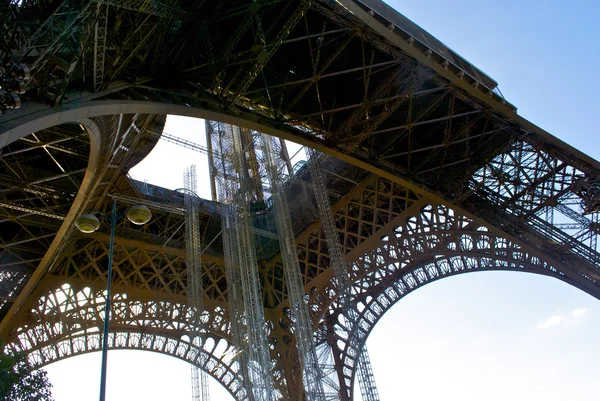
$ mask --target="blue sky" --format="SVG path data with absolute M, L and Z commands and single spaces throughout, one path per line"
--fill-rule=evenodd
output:
M 598 158 L 600 148 L 598 142 L 589 140 L 598 135 L 598 128 L 592 124 L 592 118 L 597 114 L 600 103 L 596 94 L 600 88 L 600 82 L 592 77 L 600 67 L 600 54 L 598 50 L 600 3 L 592 0 L 559 1 L 555 0 L 455 0 L 401 1 L 395 0 L 388 3 L 428 31 L 500 83 L 500 88 L 508 100 L 518 107 L 519 114 L 556 136 Z
M 596 341 L 600 332 L 600 301 L 557 280 L 523 273 L 486 272 L 449 278 L 428 285 L 403 299 L 378 324 L 367 342 L 382 401 L 404 399 L 414 401 L 439 399 L 468 401 L 483 400 L 597 400 L 596 361 L 600 360 L 600 347 Z M 598 159 L 600 155 L 596 117 L 599 107 L 600 82 L 595 74 L 600 68 L 600 56 L 598 50 L 600 2 L 577 0 L 569 2 L 530 0 L 479 1 L 459 0 L 389 1 L 393 6 L 498 81 L 506 98 L 518 107 L 520 114 L 558 137 Z M 108 400 L 115 401 L 138 399 L 153 400 L 190 400 L 189 368 L 185 363 L 169 357 L 144 352 L 116 351 L 109 354 Z M 48 367 L 57 401 L 84 401 L 97 399 L 100 358 L 97 353 L 61 361 Z M 165 165 L 158 163 L 164 155 L 181 149 L 164 143 L 134 174 L 139 178 L 158 175 L 150 168 Z M 188 120 L 171 120 L 168 133 L 200 140 L 201 124 Z M 178 157 L 178 162 L 164 178 L 166 183 L 181 179 L 183 169 L 193 161 L 200 166 L 203 162 L 197 154 Z M 212 401 L 229 400 L 228 395 L 214 383 L 211 388 Z

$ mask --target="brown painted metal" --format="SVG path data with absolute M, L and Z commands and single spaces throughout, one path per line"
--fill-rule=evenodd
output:
M 600 254 L 597 247 L 600 164 L 522 118 L 494 88 L 494 81 L 466 65 L 462 70 L 437 42 L 412 37 L 406 21 L 378 1 L 324 0 L 189 2 L 144 2 L 130 0 L 106 5 L 96 21 L 97 3 L 85 1 L 56 9 L 61 2 L 28 1 L 21 11 L 9 5 L 2 24 L 16 35 L 0 35 L 0 49 L 10 48 L 17 61 L 33 66 L 22 108 L 0 115 L 0 338 L 11 346 L 28 352 L 37 365 L 99 349 L 103 289 L 106 283 L 107 231 L 84 237 L 73 231 L 73 219 L 84 211 L 107 211 L 116 193 L 122 202 L 137 200 L 153 205 L 154 219 L 140 230 L 123 220 L 117 228 L 115 252 L 115 294 L 112 348 L 149 349 L 196 363 L 223 384 L 238 400 L 242 398 L 238 349 L 229 336 L 225 274 L 219 239 L 219 204 L 206 200 L 200 220 L 204 228 L 205 306 L 209 316 L 208 346 L 201 353 L 186 344 L 187 287 L 181 194 L 128 180 L 126 172 L 152 149 L 169 113 L 223 121 L 311 146 L 328 155 L 328 189 L 342 197 L 332 199 L 336 223 L 352 277 L 359 321 L 351 328 L 341 324 L 326 246 L 314 209 L 308 172 L 300 170 L 289 186 L 298 253 L 318 344 L 330 347 L 342 400 L 350 400 L 359 350 L 379 318 L 404 295 L 436 279 L 466 272 L 493 270 L 524 271 L 552 276 L 600 298 Z M 271 247 L 259 262 L 276 387 L 288 400 L 302 399 L 278 246 Z

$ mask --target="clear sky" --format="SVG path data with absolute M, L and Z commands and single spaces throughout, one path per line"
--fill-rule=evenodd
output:
M 382 319 L 367 341 L 382 401 L 402 400 L 421 401 L 442 399 L 452 401 L 509 400 L 513 401 L 598 400 L 596 364 L 600 357 L 600 301 L 555 279 L 520 273 L 485 272 L 449 278 L 428 285 L 403 299 Z M 599 37 L 600 2 L 579 0 L 569 2 L 549 0 L 455 0 L 397 1 L 388 2 L 499 82 L 505 97 L 519 108 L 519 113 L 556 136 L 598 159 L 600 155 L 596 117 L 599 107 L 600 80 L 595 75 L 600 69 Z M 180 360 L 156 354 L 136 351 L 109 352 L 108 398 L 112 401 L 149 400 L 190 400 L 189 366 Z M 48 367 L 57 401 L 86 401 L 97 400 L 100 362 L 99 353 L 66 359 Z M 162 183 L 154 179 L 148 181 L 165 186 L 182 187 L 182 171 L 193 162 L 199 166 L 199 173 L 206 172 L 204 158 L 170 144 L 162 144 L 132 174 L 137 178 L 162 177 Z M 170 119 L 166 132 L 201 142 L 204 138 L 203 123 L 186 119 Z M 229 396 L 213 382 L 210 393 L 213 401 L 230 400 Z M 199 188 L 207 190 L 208 184 L 200 183 Z

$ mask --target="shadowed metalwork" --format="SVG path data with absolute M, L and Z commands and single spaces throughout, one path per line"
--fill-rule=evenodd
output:
M 600 298 L 598 241 L 600 200 L 599 163 L 520 117 L 515 106 L 502 96 L 495 81 L 406 18 L 378 0 L 198 1 L 49 1 L 8 1 L 0 5 L 0 64 L 8 77 L 1 80 L 0 149 L 0 340 L 26 353 L 37 366 L 99 348 L 108 252 L 108 232 L 105 228 L 85 237 L 74 230 L 74 218 L 89 210 L 109 211 L 114 198 L 124 210 L 130 203 L 143 203 L 152 210 L 154 220 L 139 230 L 123 219 L 117 227 L 114 260 L 114 306 L 110 342 L 111 348 L 150 349 L 188 360 L 219 380 L 237 400 L 254 399 L 245 380 L 252 364 L 237 325 L 235 274 L 225 268 L 232 245 L 219 236 L 227 227 L 228 206 L 213 199 L 197 201 L 202 263 L 202 341 L 190 346 L 190 319 L 183 194 L 132 180 L 126 173 L 152 150 L 161 134 L 167 114 L 205 118 L 211 126 L 241 127 L 246 160 L 239 166 L 249 194 L 249 243 L 255 243 L 258 305 L 264 315 L 265 354 L 275 396 L 296 401 L 306 397 L 298 362 L 297 339 L 268 185 L 263 189 L 264 168 L 253 162 L 263 150 L 252 139 L 260 132 L 306 145 L 324 154 L 320 167 L 343 257 L 348 267 L 351 313 L 343 310 L 307 164 L 287 165 L 278 195 L 288 203 L 300 274 L 326 399 L 351 400 L 361 348 L 379 318 L 407 293 L 434 280 L 465 272 L 504 270 L 544 273 Z M 220 156 L 211 142 L 207 149 L 185 142 L 186 146 Z M 210 175 L 217 181 L 236 177 L 221 177 L 213 162 Z

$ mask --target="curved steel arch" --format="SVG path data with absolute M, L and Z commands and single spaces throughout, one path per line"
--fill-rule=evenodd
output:
M 25 317 L 20 312 L 27 307 L 26 298 L 35 295 L 34 304 L 39 301 L 40 292 L 48 288 L 48 283 L 52 284 L 52 277 L 47 277 L 48 267 L 41 264 L 34 273 L 35 279 L 29 281 L 25 290 L 19 295 L 21 302 L 16 308 L 12 308 L 9 313 L 13 316 L 19 315 L 19 327 L 12 327 L 8 324 L 9 319 L 4 319 L 0 328 L 7 339 L 16 338 L 16 342 L 21 341 L 25 335 L 28 339 L 28 347 L 21 348 L 34 352 L 41 347 L 52 347 L 52 342 L 60 342 L 64 336 L 66 342 L 69 334 L 62 332 L 59 328 L 62 323 L 58 321 L 48 325 L 46 312 L 43 319 L 39 319 L 30 326 L 21 323 L 29 318 L 31 324 L 31 316 Z M 148 111 L 147 106 L 157 106 L 157 103 L 147 102 L 141 105 L 139 110 L 121 109 L 114 109 L 115 102 L 104 103 L 110 110 L 96 108 L 92 111 L 78 105 L 73 107 L 70 113 L 61 106 L 62 111 L 53 114 L 47 110 L 43 111 L 33 119 L 29 116 L 22 119 L 14 119 L 9 122 L 15 125 L 15 130 L 10 130 L 6 136 L 15 140 L 26 135 L 28 130 L 35 130 L 45 126 L 52 126 L 65 122 L 84 122 L 91 119 L 106 123 L 114 122 L 120 116 L 113 114 L 118 111 L 130 113 L 134 111 Z M 107 155 L 121 150 L 116 140 L 120 136 L 119 126 L 113 123 L 113 126 L 105 126 L 96 130 L 97 134 L 92 140 L 90 159 L 97 162 L 89 164 L 85 179 L 90 183 L 87 193 L 81 197 L 81 203 L 77 198 L 68 214 L 77 217 L 90 201 L 94 201 L 94 195 L 100 178 L 107 170 L 107 166 L 110 159 Z M 65 220 L 53 244 L 54 256 L 63 249 L 73 228 L 73 218 Z M 211 316 L 207 319 L 210 323 L 228 327 L 227 317 L 217 319 Z M 285 377 L 279 372 L 273 372 L 279 374 L 277 384 L 285 392 Z M 55 265 L 56 260 L 47 254 L 49 264 Z M 95 323 L 86 323 L 94 327 L 99 327 L 99 319 L 95 319 Z M 127 332 L 139 330 L 139 326 L 128 327 Z M 120 306 L 115 302 L 114 310 Z M 44 275 L 51 280 L 44 281 Z M 124 306 L 122 310 L 128 310 L 128 306 Z M 165 323 L 173 323 L 172 318 Z M 99 310 L 95 310 L 93 314 L 98 314 Z M 187 335 L 187 329 L 181 332 Z M 150 331 L 157 331 L 155 326 Z M 33 333 L 27 337 L 27 332 Z M 33 343 L 41 340 L 43 343 Z M 278 365 L 275 370 L 282 368 Z M 141 113 L 134 113 L 135 117 Z M 82 326 L 79 322 L 73 323 Z M 149 321 L 142 319 L 145 323 Z M 35 348 L 31 348 L 32 343 Z
M 90 139 L 90 149 L 88 165 L 82 182 L 78 192 L 69 211 L 48 250 L 36 269 L 26 283 L 15 301 L 16 306 L 11 307 L 7 314 L 0 322 L 0 334 L 7 328 L 5 326 L 10 317 L 18 312 L 20 305 L 35 289 L 45 274 L 49 266 L 58 253 L 62 244 L 63 239 L 72 229 L 75 218 L 82 213 L 83 209 L 87 203 L 91 192 L 94 186 L 94 182 L 98 176 L 98 172 L 101 161 L 100 151 L 102 146 L 102 129 L 97 122 L 89 118 L 82 116 L 77 122 L 81 124 L 85 127 Z M 19 136 L 15 137 L 10 136 L 11 142 L 36 131 L 25 133 L 19 130 Z
M 72 229 L 75 217 L 81 214 L 88 203 L 100 178 L 107 170 L 108 156 L 115 148 L 115 135 L 119 133 L 114 121 L 117 116 L 146 114 L 153 115 L 178 115 L 216 120 L 238 125 L 287 139 L 292 139 L 298 143 L 312 147 L 394 181 L 399 181 L 410 189 L 413 185 L 390 173 L 319 143 L 309 135 L 289 125 L 261 119 L 248 112 L 237 111 L 241 117 L 212 110 L 196 105 L 192 107 L 180 104 L 124 100 L 115 99 L 65 103 L 59 106 L 32 105 L 30 113 L 24 111 L 11 114 L 10 118 L 0 121 L 0 148 L 36 131 L 65 123 L 82 123 L 96 119 L 104 123 L 90 139 L 90 161 L 81 188 L 68 215 L 54 239 L 51 247 L 16 299 L 14 304 L 0 323 L 0 337 L 6 336 L 11 320 L 37 286 L 48 270 Z
M 458 257 L 454 256 L 441 260 L 451 267 L 447 270 L 441 269 L 434 262 L 416 267 L 409 267 L 410 271 L 405 271 L 398 275 L 397 280 L 374 296 L 363 296 L 364 301 L 356 303 L 359 317 L 357 322 L 350 327 L 347 327 L 349 322 L 345 319 L 335 321 L 334 326 L 345 327 L 341 330 L 350 330 L 350 334 L 335 335 L 335 343 L 330 344 L 338 353 L 337 357 L 341 368 L 337 370 L 339 375 L 338 380 L 343 381 L 348 392 L 347 399 L 351 400 L 354 389 L 359 356 L 370 334 L 377 323 L 387 311 L 405 296 L 414 291 L 428 284 L 441 279 L 467 273 L 487 271 L 500 271 L 525 272 L 556 277 L 550 273 L 534 267 L 505 267 L 506 260 L 487 258 L 495 264 L 491 266 L 479 264 L 483 256 L 466 256 Z
M 108 116 L 120 113 L 140 113 L 173 114 L 193 117 L 213 119 L 247 127 L 285 138 L 291 138 L 295 141 L 318 149 L 375 173 L 380 177 L 400 185 L 420 196 L 425 196 L 436 201 L 443 201 L 439 197 L 398 176 L 366 162 L 360 160 L 352 155 L 343 154 L 319 143 L 305 132 L 301 132 L 293 126 L 271 121 L 262 120 L 248 112 L 238 111 L 237 116 L 201 107 L 200 103 L 186 106 L 170 103 L 161 103 L 146 101 L 114 100 L 96 100 L 82 103 L 70 103 L 59 106 L 42 108 L 38 111 L 10 119 L 0 124 L 0 142 L 10 139 L 14 140 L 33 130 L 39 129 L 68 121 L 72 122 L 102 116 Z M 4 326 L 7 318 L 0 325 L 0 332 L 6 329 Z M 35 271 L 41 277 L 44 273 Z M 29 282 L 28 286 L 34 286 Z
M 188 335 L 190 315 L 195 313 L 183 303 L 168 301 L 138 300 L 129 298 L 125 292 L 115 292 L 109 344 L 110 349 L 131 349 L 150 350 L 174 356 L 196 365 L 205 370 L 224 386 L 236 399 L 243 400 L 248 397 L 242 384 L 241 367 L 235 356 L 239 353 L 239 348 L 231 343 L 227 330 L 226 311 L 218 306 L 209 311 L 203 310 L 201 319 L 207 322 L 203 345 L 190 344 Z M 81 286 L 76 287 L 65 284 L 53 291 L 39 297 L 37 306 L 28 313 L 31 324 L 25 324 L 16 331 L 8 342 L 8 346 L 27 355 L 34 366 L 39 367 L 78 354 L 101 350 L 101 329 L 104 306 L 104 290 Z
M 427 203 L 420 205 L 419 212 L 406 218 L 402 224 L 381 238 L 382 244 L 352 263 L 356 270 L 364 273 L 357 276 L 353 288 L 357 320 L 353 321 L 339 312 L 334 301 L 331 305 L 331 313 L 328 318 L 330 329 L 329 343 L 337 354 L 338 376 L 347 400 L 351 399 L 359 357 L 368 336 L 381 317 L 397 302 L 407 294 L 431 282 L 450 276 L 477 271 L 520 271 L 545 275 L 559 279 L 599 298 L 599 294 L 577 281 L 573 281 L 570 277 L 556 267 L 559 263 L 533 255 L 530 249 L 509 238 L 497 229 L 488 227 L 470 216 L 459 214 L 449 207 L 441 204 Z
M 176 103 L 116 99 L 112 100 L 97 100 L 65 103 L 59 106 L 50 107 L 46 106 L 32 107 L 32 112 L 13 113 L 14 117 L 4 121 L 0 120 L 0 147 L 4 146 L 35 131 L 70 122 L 77 123 L 86 119 L 118 115 L 135 114 L 176 115 L 218 121 L 251 129 L 267 134 L 290 140 L 302 145 L 310 147 L 383 177 L 403 185 L 418 192 L 423 191 L 420 187 L 402 177 L 396 172 L 385 169 L 367 161 L 362 155 L 344 152 L 330 147 L 323 143 L 315 136 L 310 134 L 306 127 L 289 124 L 270 119 L 249 110 L 236 109 L 226 113 L 217 105 L 197 101 L 192 104 L 186 102 L 191 100 L 182 95 L 175 98 Z M 135 88 L 141 90 L 145 89 L 149 90 L 149 96 L 154 94 L 153 89 L 140 86 Z M 114 92 L 96 94 L 95 97 L 108 96 Z M 123 91 L 130 88 L 126 87 Z
M 100 194 L 106 188 L 106 184 L 115 180 L 117 176 L 116 169 L 110 170 L 107 166 L 130 152 L 122 149 L 117 139 L 123 136 L 123 115 L 116 115 L 102 118 L 89 115 L 79 115 L 78 117 L 66 116 L 62 119 L 55 119 L 53 125 L 46 125 L 51 122 L 46 119 L 43 126 L 47 127 L 63 123 L 78 123 L 85 127 L 90 139 L 90 149 L 88 164 L 82 181 L 76 196 L 71 206 L 46 253 L 17 296 L 13 304 L 0 323 L 0 337 L 7 337 L 9 328 L 9 321 L 16 316 L 28 297 L 33 293 L 43 278 L 55 262 L 57 257 L 66 244 L 66 240 L 73 231 L 75 218 L 84 212 L 90 206 L 91 202 L 97 201 L 94 196 Z M 25 124 L 7 134 L 6 138 L 16 140 L 34 131 L 26 132 L 31 128 L 36 129 Z M 143 116 L 138 119 L 138 123 L 144 127 L 154 124 L 152 116 Z M 21 118 L 9 120 L 9 123 L 25 123 Z M 140 115 L 136 115 L 132 120 L 133 122 Z
M 246 120 L 230 115 L 196 107 L 188 107 L 181 105 L 148 101 L 114 100 L 94 100 L 94 101 L 67 103 L 60 106 L 49 107 L 45 106 L 26 114 L 21 115 L 16 114 L 13 118 L 0 123 L 0 146 L 4 146 L 34 132 L 65 123 L 77 123 L 88 121 L 92 118 L 125 114 L 147 114 L 176 115 L 215 120 L 245 126 L 250 123 Z M 264 125 L 254 124 L 248 128 L 264 129 Z
M 490 236 L 501 238 L 500 247 L 495 248 L 497 258 L 506 257 L 508 242 L 518 254 L 526 253 L 536 260 L 535 264 L 543 263 L 549 272 L 558 274 L 558 278 L 596 297 L 600 296 L 600 291 L 593 281 L 545 253 L 464 210 L 446 204 L 427 194 L 417 194 L 382 178 L 365 181 L 366 185 L 346 198 L 345 204 L 337 208 L 334 215 L 354 283 L 354 295 L 359 296 L 417 257 L 426 253 L 433 255 L 452 252 L 460 254 L 473 249 L 469 243 L 448 245 L 450 234 L 456 236 L 476 232 L 482 243 L 474 244 L 480 247 L 488 243 Z M 323 270 L 325 280 L 316 279 L 306 284 L 311 287 L 311 309 L 315 316 L 315 323 L 321 321 L 329 311 L 335 310 L 336 289 L 329 283 L 322 255 L 326 254 L 324 235 L 319 227 L 311 227 L 302 236 L 298 246 L 301 263 L 313 269 Z M 556 273 L 559 265 L 562 272 Z M 440 248 L 447 245 L 454 248 Z M 434 209 L 442 213 L 433 213 Z
M 238 401 L 249 399 L 242 384 L 242 378 L 238 362 L 234 360 L 228 364 L 208 352 L 190 344 L 184 340 L 157 334 L 140 333 L 125 331 L 112 331 L 109 336 L 109 350 L 145 350 L 175 357 L 184 361 L 195 365 L 204 370 L 225 388 Z M 27 354 L 32 364 L 37 368 L 65 359 L 75 356 L 98 351 L 102 349 L 101 332 L 70 336 L 54 343 L 50 343 L 44 347 L 31 351 Z M 10 347 L 15 350 L 20 350 L 11 343 Z

